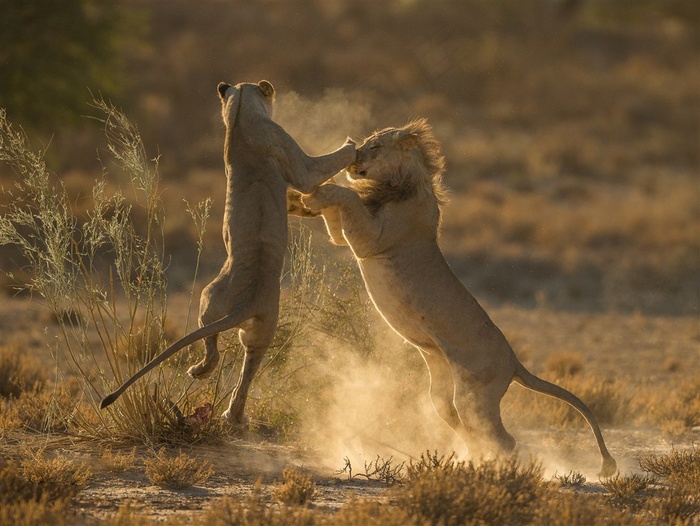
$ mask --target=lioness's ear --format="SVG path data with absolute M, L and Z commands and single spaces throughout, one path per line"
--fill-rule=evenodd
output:
M 224 82 L 220 82 L 217 87 L 217 92 L 218 90 L 219 97 L 222 101 L 222 103 L 225 99 L 225 95 L 227 90 L 232 87 L 231 85 Z
M 419 138 L 417 134 L 410 132 L 406 130 L 398 130 L 393 133 L 393 137 L 394 144 L 398 146 L 402 149 L 407 150 L 414 148 L 418 143 Z
M 259 87 L 263 93 L 267 98 L 273 98 L 275 94 L 275 90 L 273 86 L 270 82 L 265 80 L 261 80 L 258 84 Z

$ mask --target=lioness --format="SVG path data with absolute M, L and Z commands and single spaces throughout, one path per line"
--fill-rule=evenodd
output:
M 430 396 L 436 411 L 466 443 L 476 460 L 484 453 L 512 452 L 516 442 L 501 423 L 500 402 L 511 381 L 567 402 L 581 413 L 594 432 L 602 458 L 601 476 L 610 476 L 616 472 L 616 462 L 607 450 L 599 427 L 591 411 L 582 401 L 564 389 L 534 376 L 519 361 L 502 333 L 448 266 L 437 242 L 441 211 L 445 196 L 442 180 L 445 160 L 426 120 L 414 120 L 402 128 L 388 128 L 372 135 L 357 149 L 357 160 L 348 169 L 353 184 L 351 189 L 327 183 L 301 199 L 308 208 L 321 211 L 333 243 L 340 245 L 349 245 L 357 259 L 365 284 L 375 306 L 389 325 L 404 338 L 418 348 L 430 371 Z
M 300 215 L 309 215 L 292 195 L 288 206 L 288 184 L 304 192 L 309 191 L 355 161 L 355 144 L 350 140 L 334 152 L 318 157 L 307 156 L 294 140 L 271 118 L 275 91 L 269 81 L 242 83 L 235 86 L 220 82 L 217 89 L 222 105 L 222 116 L 226 129 L 224 157 L 227 180 L 225 209 L 223 221 L 223 238 L 227 253 L 227 258 L 218 276 L 203 290 L 200 300 L 199 329 L 183 337 L 151 361 L 101 402 L 102 409 L 111 404 L 136 380 L 182 348 L 204 338 L 206 354 L 202 360 L 187 371 L 192 376 L 200 379 L 211 373 L 220 358 L 217 343 L 218 333 L 238 326 L 240 340 L 245 348 L 245 358 L 241 374 L 223 417 L 235 425 L 243 422 L 245 404 L 250 384 L 275 333 L 278 317 L 280 290 L 280 279 L 287 242 L 287 211 L 294 211 Z

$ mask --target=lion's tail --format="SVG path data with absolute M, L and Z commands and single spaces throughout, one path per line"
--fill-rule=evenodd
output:
M 614 475 L 617 470 L 617 466 L 616 462 L 607 449 L 599 426 L 591 410 L 577 397 L 570 392 L 563 388 L 554 384 L 539 378 L 528 371 L 522 364 L 518 364 L 514 379 L 517 383 L 531 390 L 559 399 L 567 403 L 577 410 L 586 420 L 594 433 L 602 458 L 602 466 L 600 476 L 607 477 Z
M 185 347 L 203 338 L 234 328 L 253 316 L 250 307 L 242 305 L 228 315 L 212 323 L 205 325 L 194 331 L 186 335 L 155 357 L 141 369 L 128 379 L 116 390 L 108 395 L 101 401 L 100 408 L 103 409 L 112 404 L 131 385 L 154 368 Z

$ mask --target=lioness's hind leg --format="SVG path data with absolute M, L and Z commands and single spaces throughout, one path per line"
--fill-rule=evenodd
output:
M 236 386 L 232 395 L 229 407 L 221 416 L 232 425 L 241 425 L 245 424 L 245 418 L 244 411 L 250 386 L 261 363 L 268 346 L 260 347 L 251 347 L 245 348 L 245 357 L 242 369 Z
M 214 322 L 223 317 L 226 313 L 221 313 L 218 308 L 223 302 L 219 300 L 226 295 L 218 278 L 208 285 L 202 292 L 200 298 L 200 310 L 199 325 L 201 327 Z M 207 377 L 212 373 L 219 361 L 220 357 L 217 344 L 219 335 L 215 335 L 204 338 L 205 348 L 205 355 L 203 359 L 188 369 L 187 374 L 193 378 L 199 379 L 203 379 Z
M 219 361 L 220 357 L 217 344 L 218 339 L 218 335 L 213 335 L 204 339 L 206 354 L 202 360 L 188 369 L 187 374 L 193 378 L 202 379 L 209 377 L 214 370 Z

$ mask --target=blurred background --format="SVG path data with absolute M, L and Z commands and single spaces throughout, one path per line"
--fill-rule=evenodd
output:
M 698 314 L 700 303 L 700 3 L 696 0 L 348 0 L 123 0 L 3 1 L 0 7 L 0 103 L 15 126 L 21 126 L 70 193 L 77 217 L 89 209 L 92 183 L 106 167 L 114 188 L 130 185 L 104 159 L 105 137 L 91 100 L 100 96 L 122 109 L 139 129 L 150 157 L 159 157 L 171 290 L 188 288 L 196 255 L 196 232 L 183 202 L 213 197 L 213 214 L 207 229 L 201 282 L 217 271 L 224 257 L 220 233 L 224 180 L 222 156 L 223 132 L 216 83 L 270 80 L 278 90 L 277 118 L 311 155 L 337 148 L 348 134 L 358 140 L 379 128 L 401 125 L 413 117 L 428 117 L 444 149 L 452 200 L 446 211 L 442 244 L 451 265 L 476 296 L 487 303 L 584 311 L 619 311 L 669 315 Z M 1 247 L 0 268 L 8 271 L 19 264 L 11 248 Z M 16 174 L 2 166 L 0 181 L 6 188 Z M 327 245 L 317 222 L 313 222 L 318 244 Z M 347 252 L 328 248 L 328 257 L 347 257 Z

